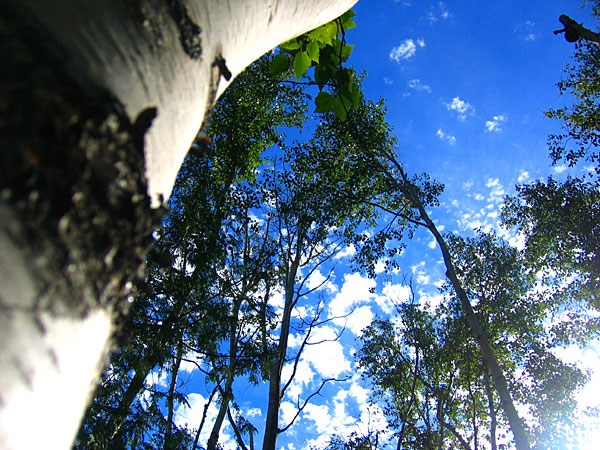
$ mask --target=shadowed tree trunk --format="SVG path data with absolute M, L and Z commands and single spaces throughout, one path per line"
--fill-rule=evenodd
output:
M 2 59 L 0 105 L 0 448 L 69 448 L 108 349 L 109 338 L 127 312 L 128 298 L 144 279 L 144 256 L 152 242 L 151 232 L 165 214 L 155 208 L 168 198 L 180 165 L 192 141 L 220 93 L 243 68 L 277 44 L 339 16 L 357 0 L 244 0 L 114 0 L 94 1 L 0 0 L 0 50 Z

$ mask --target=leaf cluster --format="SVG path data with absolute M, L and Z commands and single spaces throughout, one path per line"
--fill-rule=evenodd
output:
M 353 19 L 355 14 L 351 9 L 338 18 L 307 33 L 301 35 L 280 45 L 281 52 L 275 56 L 271 68 L 272 73 L 279 74 L 285 73 L 291 68 L 297 81 L 304 77 L 310 68 L 314 66 L 314 74 L 312 82 L 318 86 L 319 92 L 315 99 L 316 108 L 315 112 L 323 113 L 333 111 L 342 121 L 353 107 L 357 109 L 361 94 L 359 87 L 351 70 L 341 65 L 348 60 L 354 46 L 346 44 L 345 35 L 346 31 L 356 26 Z M 326 85 L 332 87 L 333 94 L 323 89 Z

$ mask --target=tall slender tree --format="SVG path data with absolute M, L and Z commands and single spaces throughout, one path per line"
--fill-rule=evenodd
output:
M 279 248 L 278 259 L 284 301 L 276 353 L 272 362 L 269 378 L 269 399 L 263 445 L 263 450 L 275 450 L 278 435 L 292 424 L 279 427 L 279 414 L 281 403 L 292 379 L 282 380 L 284 364 L 289 360 L 293 362 L 292 378 L 303 348 L 309 344 L 310 335 L 319 319 L 319 309 L 313 319 L 300 321 L 304 336 L 300 351 L 290 357 L 288 347 L 288 337 L 293 325 L 292 313 L 299 302 L 311 292 L 305 285 L 311 274 L 328 262 L 350 241 L 362 224 L 373 221 L 376 213 L 369 201 L 375 192 L 371 187 L 371 177 L 362 154 L 374 141 L 366 140 L 364 146 L 357 146 L 336 134 L 336 125 L 340 120 L 335 113 L 327 113 L 317 127 L 312 138 L 308 143 L 295 145 L 286 149 L 284 156 L 275 162 L 273 169 L 265 172 L 265 184 L 270 194 L 268 216 L 272 218 Z M 362 121 L 369 122 L 370 118 L 362 115 L 367 111 L 359 107 L 350 114 L 360 116 Z M 303 408 L 298 400 L 298 408 Z

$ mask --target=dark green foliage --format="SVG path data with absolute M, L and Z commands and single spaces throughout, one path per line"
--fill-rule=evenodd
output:
M 600 134 L 600 46 L 582 40 L 577 46 L 573 64 L 566 67 L 567 77 L 558 84 L 561 94 L 570 94 L 574 105 L 548 111 L 547 116 L 561 121 L 565 133 L 550 136 L 549 143 L 550 155 L 554 164 L 563 161 L 570 167 L 584 161 L 591 165 L 583 175 L 571 176 L 562 181 L 553 178 L 517 186 L 517 195 L 506 199 L 506 204 L 502 217 L 505 224 L 516 229 L 524 235 L 526 244 L 525 253 L 531 267 L 542 274 L 545 282 L 553 286 L 553 294 L 556 302 L 561 305 L 565 319 L 555 323 L 552 329 L 552 339 L 557 343 L 567 343 L 573 338 L 582 344 L 598 335 L 600 322 L 593 312 L 600 308 L 598 293 L 600 286 L 600 227 L 600 186 L 599 182 L 600 166 L 599 140 Z M 600 18 L 600 2 L 594 2 L 593 15 Z
M 377 450 L 379 443 L 379 433 L 373 432 L 366 435 L 360 435 L 353 431 L 349 436 L 345 437 L 337 435 L 332 436 L 330 442 L 321 450 Z
M 451 286 L 442 286 L 446 299 L 431 313 L 412 301 L 396 305 L 397 315 L 393 322 L 386 320 L 375 321 L 364 333 L 358 363 L 372 382 L 375 398 L 382 406 L 401 448 L 477 448 L 477 442 L 497 442 L 497 434 L 507 425 L 489 375 L 470 333 L 459 302 Z M 586 379 L 580 370 L 563 362 L 551 353 L 552 346 L 547 340 L 544 322 L 549 306 L 531 292 L 536 279 L 526 271 L 520 252 L 493 236 L 482 235 L 466 240 L 450 235 L 446 236 L 462 285 L 474 304 L 474 309 L 505 373 L 515 399 L 528 406 L 533 417 L 531 436 L 537 448 L 553 448 L 556 444 L 567 445 L 574 426 L 571 419 L 575 406 L 574 394 Z
M 219 412 L 207 444 L 210 450 L 218 448 L 218 434 L 228 419 L 241 449 L 257 430 L 236 405 L 236 379 L 252 383 L 268 381 L 272 387 L 265 431 L 272 430 L 271 449 L 280 431 L 279 408 L 290 380 L 281 380 L 283 363 L 297 361 L 325 305 L 320 303 L 300 319 L 291 313 L 310 292 L 305 282 L 312 271 L 322 267 L 345 245 L 355 244 L 354 268 L 375 277 L 375 265 L 384 260 L 388 271 L 399 266 L 397 257 L 419 227 L 438 232 L 425 210 L 437 206 L 444 187 L 426 175 L 408 176 L 397 158 L 397 142 L 386 119 L 384 102 L 363 99 L 359 86 L 362 78 L 343 66 L 353 48 L 346 45 L 344 31 L 354 25 L 351 13 L 282 45 L 280 54 L 264 57 L 234 81 L 219 102 L 207 131 L 213 144 L 199 137 L 184 164 L 171 199 L 172 213 L 157 233 L 154 254 L 149 258 L 146 287 L 133 305 L 118 349 L 113 354 L 79 436 L 76 448 L 191 448 L 197 436 L 194 431 L 175 426 L 174 409 L 187 404 L 186 391 L 176 376 L 185 360 L 196 355 Z M 496 448 L 510 424 L 499 401 L 502 397 L 476 342 L 485 334 L 514 400 L 530 408 L 529 435 L 536 448 L 570 448 L 577 425 L 572 419 L 575 394 L 586 378 L 579 369 L 564 363 L 553 353 L 555 346 L 587 342 L 598 330 L 600 321 L 587 318 L 587 307 L 599 308 L 597 293 L 600 286 L 598 182 L 571 178 L 562 183 L 551 179 L 520 187 L 517 198 L 508 199 L 503 214 L 505 222 L 527 235 L 527 248 L 521 253 L 495 236 L 480 233 L 469 239 L 450 234 L 440 237 L 446 242 L 456 276 L 474 310 L 470 313 L 451 281 L 441 287 L 445 300 L 429 310 L 413 300 L 396 305 L 395 319 L 377 319 L 364 333 L 357 360 L 373 387 L 372 402 L 382 407 L 391 429 L 333 438 L 327 448 L 372 450 L 397 443 L 397 449 Z M 582 147 L 567 150 L 563 136 L 553 137 L 552 158 L 574 164 L 583 156 L 597 164 L 596 73 L 588 68 L 598 60 L 596 49 L 579 48 L 580 73 L 561 84 L 562 91 L 581 90 L 575 112 L 564 109 L 547 114 L 565 121 L 570 137 Z M 319 85 L 315 111 L 321 113 L 310 140 L 290 143 L 283 134 L 286 127 L 301 127 L 306 120 L 306 95 L 297 81 L 315 67 L 310 83 Z M 306 339 L 297 353 L 287 348 L 290 330 Z M 271 301 L 275 290 L 284 292 L 284 305 L 278 318 Z M 473 336 L 472 317 L 481 325 L 479 336 Z M 162 375 L 167 383 L 152 385 L 147 381 Z M 380 443 L 387 432 L 393 433 L 393 442 Z
M 577 178 L 569 178 L 563 183 L 550 178 L 546 182 L 540 181 L 517 187 L 518 196 L 507 199 L 502 218 L 507 225 L 515 227 L 527 237 L 525 250 L 529 261 L 539 270 L 550 269 L 558 274 L 558 282 L 572 276 L 577 277 L 570 289 L 573 300 L 584 301 L 596 309 L 600 308 L 597 292 L 600 286 L 600 192 L 595 185 Z
M 574 105 L 550 110 L 545 114 L 550 118 L 556 119 L 561 122 L 564 133 L 551 135 L 549 139 L 550 155 L 554 163 L 564 160 L 569 166 L 573 166 L 579 161 L 583 159 L 595 165 L 595 176 L 600 175 L 600 74 L 600 46 L 593 42 L 579 41 L 573 63 L 568 65 L 565 71 L 568 75 L 565 79 L 559 82 L 558 86 L 561 94 L 569 94 L 574 100 Z M 593 7 L 593 17 L 600 17 L 600 4 L 596 1 Z

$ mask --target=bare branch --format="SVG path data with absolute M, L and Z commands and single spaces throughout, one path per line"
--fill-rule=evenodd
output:
M 323 379 L 319 388 L 305 399 L 300 407 L 300 400 L 298 397 L 297 404 L 297 412 L 289 423 L 285 427 L 278 430 L 280 433 L 284 432 L 291 427 L 297 418 L 300 414 L 305 408 L 313 397 L 320 395 L 321 391 L 325 385 L 329 382 L 343 382 L 347 381 L 352 378 L 352 376 L 348 376 L 342 379 L 334 378 L 329 378 Z

